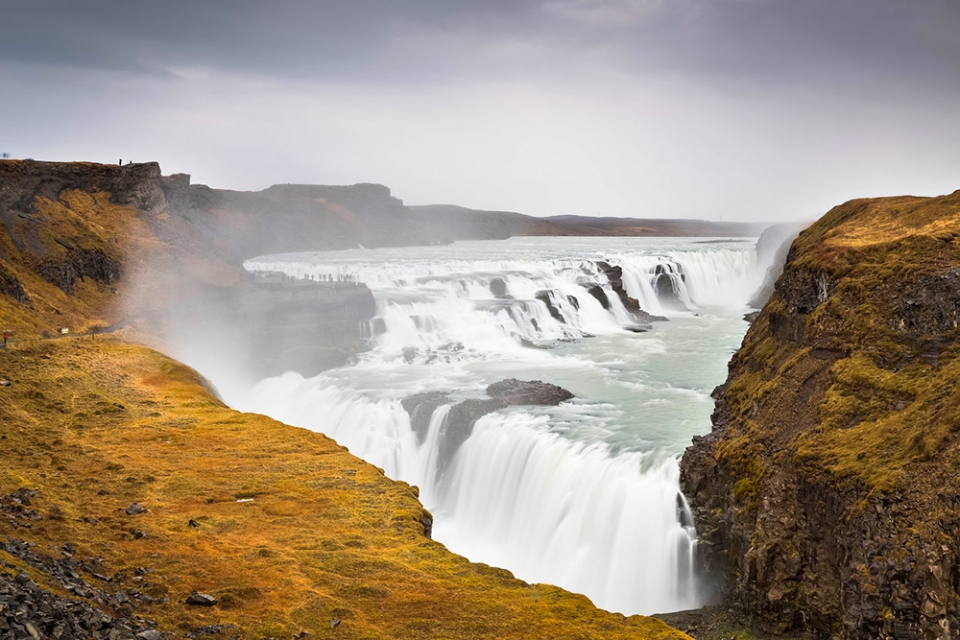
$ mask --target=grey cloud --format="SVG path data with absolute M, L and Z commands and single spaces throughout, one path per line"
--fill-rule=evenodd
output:
M 158 159 L 167 171 L 186 171 L 218 187 L 261 188 L 273 181 L 332 182 L 381 181 L 410 202 L 445 200 L 478 207 L 514 209 L 535 213 L 604 213 L 746 217 L 807 215 L 844 197 L 953 190 L 960 171 L 960 123 L 955 116 L 960 99 L 960 7 L 955 0 L 355 0 L 167 0 L 0 0 L 0 146 L 2 151 L 48 159 Z M 806 186 L 787 211 L 769 212 L 765 206 L 801 184 Z
M 895 78 L 908 82 L 957 80 L 960 43 L 946 25 L 960 23 L 960 7 L 951 0 L 628 0 L 413 1 L 357 0 L 342 2 L 228 0 L 145 2 L 50 0 L 8 1 L 0 28 L 0 59 L 20 63 L 58 64 L 132 72 L 162 72 L 180 67 L 201 66 L 228 71 L 347 81 L 443 81 L 500 72 L 490 68 L 489 52 L 522 43 L 545 59 L 519 57 L 498 63 L 521 75 L 548 67 L 593 51 L 609 64 L 647 73 L 679 73 L 716 79 L 727 76 L 772 82 L 842 80 L 852 76 L 883 81 Z

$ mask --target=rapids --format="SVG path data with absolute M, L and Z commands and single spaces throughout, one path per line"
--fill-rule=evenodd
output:
M 422 502 L 435 515 L 434 538 L 472 560 L 503 567 L 530 582 L 549 582 L 586 595 L 598 606 L 627 614 L 663 612 L 699 606 L 693 562 L 697 541 L 686 502 L 680 492 L 678 458 L 693 436 L 708 432 L 713 404 L 709 394 L 725 377 L 727 362 L 748 327 L 741 317 L 767 266 L 757 264 L 753 242 L 650 238 L 516 238 L 505 241 L 463 242 L 451 246 L 337 251 L 267 256 L 248 261 L 245 268 L 320 280 L 360 280 L 372 288 L 379 315 L 370 323 L 370 349 L 350 365 L 308 379 L 293 371 L 224 396 L 234 406 L 323 432 L 394 477 L 418 486 Z M 466 398 L 482 398 L 487 385 L 509 377 L 550 382 L 572 391 L 576 397 L 555 407 L 513 406 L 481 416 L 464 442 L 451 453 L 442 444 L 452 406 Z M 611 288 L 597 261 L 621 267 L 624 288 L 649 313 L 668 317 L 641 334 L 626 330 L 638 324 Z M 448 392 L 416 429 L 402 400 L 430 390 Z

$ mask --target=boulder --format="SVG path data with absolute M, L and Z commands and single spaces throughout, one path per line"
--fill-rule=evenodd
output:
M 491 397 L 502 400 L 508 405 L 545 405 L 554 406 L 573 397 L 572 393 L 556 385 L 537 380 L 531 381 L 522 381 L 518 379 L 511 378 L 489 385 L 486 390 Z

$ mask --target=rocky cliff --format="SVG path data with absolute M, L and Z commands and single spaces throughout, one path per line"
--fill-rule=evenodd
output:
M 774 292 L 731 361 L 727 381 L 713 393 L 717 401 L 711 434 L 695 440 L 682 459 L 682 484 L 695 509 L 705 578 L 713 584 L 718 600 L 740 605 L 778 631 L 802 631 L 817 637 L 924 639 L 960 637 L 960 397 L 960 191 L 940 198 L 896 198 L 851 201 L 832 210 L 796 238 Z

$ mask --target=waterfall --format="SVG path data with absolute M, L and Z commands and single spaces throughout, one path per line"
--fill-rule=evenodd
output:
M 262 381 L 240 397 L 226 399 L 239 408 L 268 414 L 286 422 L 324 432 L 390 475 L 419 486 L 422 503 L 435 514 L 434 537 L 472 560 L 505 567 L 527 581 L 552 583 L 589 596 L 597 606 L 631 615 L 698 607 L 694 562 L 696 539 L 687 502 L 679 490 L 679 455 L 691 436 L 709 430 L 710 390 L 723 379 L 726 360 L 745 330 L 741 309 L 759 281 L 752 247 L 637 247 L 621 240 L 602 254 L 564 239 L 527 239 L 511 250 L 511 243 L 458 243 L 459 252 L 443 249 L 332 252 L 265 257 L 246 263 L 250 271 L 278 271 L 294 277 L 321 280 L 356 279 L 368 284 L 377 299 L 378 315 L 369 328 L 371 348 L 352 365 L 307 379 L 294 372 Z M 569 388 L 577 397 L 556 407 L 524 406 L 500 408 L 456 424 L 457 404 L 484 399 L 486 385 L 509 377 L 543 380 Z M 670 318 L 642 335 L 624 330 L 637 322 L 597 263 L 601 260 L 622 269 L 623 288 L 647 311 Z M 529 245 L 541 250 L 533 259 Z

